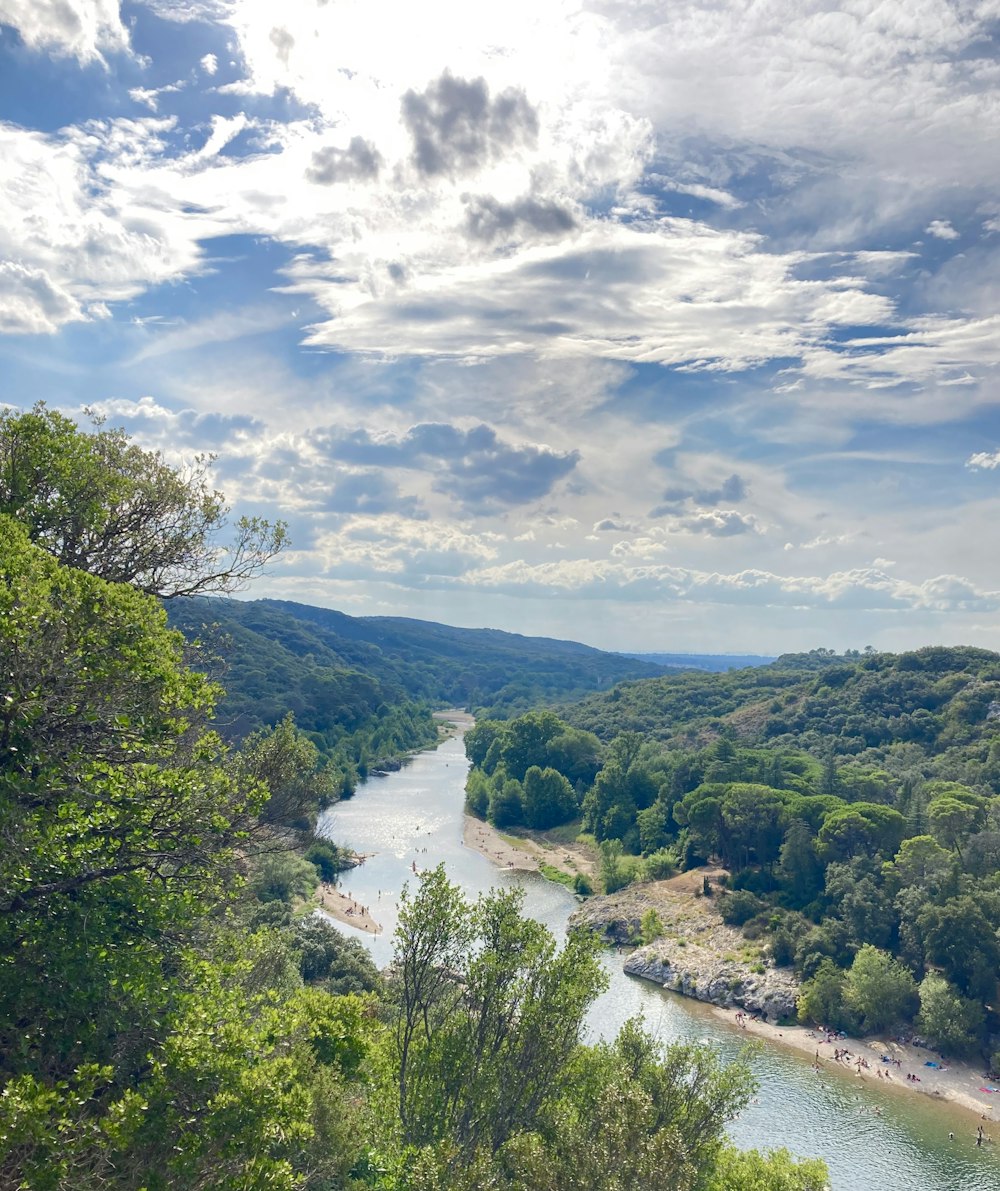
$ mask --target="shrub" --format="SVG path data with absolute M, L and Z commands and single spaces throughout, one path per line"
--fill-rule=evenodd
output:
M 305 859 L 318 870 L 321 880 L 332 883 L 338 873 L 345 870 L 351 866 L 347 853 L 329 841 L 323 840 L 316 840 L 305 853 Z
M 646 857 L 643 863 L 646 880 L 665 880 L 675 875 L 679 869 L 678 859 L 675 853 L 669 848 L 662 848 Z
M 720 913 L 724 922 L 730 925 L 741 926 L 767 909 L 766 903 L 754 894 L 745 890 L 739 890 L 734 892 L 724 894 L 718 901 Z
M 594 890 L 590 881 L 585 874 L 577 872 L 573 882 L 574 891 L 581 896 L 589 896 L 593 894 Z

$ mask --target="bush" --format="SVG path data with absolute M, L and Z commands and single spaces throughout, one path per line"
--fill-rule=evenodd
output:
M 343 871 L 351 866 L 348 854 L 331 842 L 324 840 L 316 840 L 305 853 L 305 859 L 318 870 L 321 880 L 332 883 L 338 873 Z
M 289 852 L 266 855 L 260 861 L 257 870 L 251 878 L 251 887 L 260 901 L 281 901 L 289 903 L 296 897 L 307 898 L 314 892 L 319 880 L 319 873 L 313 864 Z
M 584 874 L 578 872 L 575 876 L 573 883 L 574 892 L 582 896 L 591 896 L 594 891 L 592 884 Z
M 773 933 L 770 949 L 771 956 L 775 965 L 781 967 L 791 966 L 794 962 L 796 945 L 796 940 L 792 933 L 784 926 Z
M 646 857 L 643 863 L 645 878 L 649 880 L 665 880 L 675 875 L 678 870 L 678 858 L 670 848 L 662 848 Z
M 735 891 L 744 890 L 758 895 L 762 895 L 777 891 L 780 887 L 778 880 L 772 873 L 756 869 L 745 869 L 731 876 L 731 888 Z
M 751 919 L 767 910 L 767 904 L 760 898 L 747 890 L 738 890 L 722 895 L 718 902 L 721 917 L 726 924 L 737 926 L 742 926 Z
M 664 926 L 656 909 L 651 907 L 643 915 L 640 922 L 639 941 L 641 945 L 646 945 L 661 937 L 664 932 Z
M 294 926 L 294 943 L 303 980 L 311 984 L 321 984 L 324 989 L 335 996 L 381 990 L 382 978 L 366 949 L 360 942 L 346 937 L 322 917 L 312 915 L 299 920 Z

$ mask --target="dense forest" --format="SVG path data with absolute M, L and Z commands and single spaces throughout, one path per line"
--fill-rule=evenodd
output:
M 729 892 L 719 900 L 723 918 L 768 943 L 772 963 L 792 966 L 803 982 L 801 1017 L 816 1023 L 867 1031 L 915 1024 L 935 1045 L 952 1054 L 980 1053 L 1000 1068 L 997 975 L 1000 957 L 1000 656 L 981 649 L 932 647 L 898 655 L 825 651 L 782 657 L 770 666 L 720 674 L 688 673 L 620 685 L 605 695 L 507 721 L 481 720 L 468 735 L 468 808 L 500 825 L 552 826 L 573 823 L 600 846 L 607 890 L 715 860 L 729 871 Z
M 438 706 L 466 706 L 483 714 L 507 716 L 545 702 L 610 689 L 617 681 L 661 675 L 663 666 L 565 641 L 529 637 L 488 629 L 464 629 L 418 620 L 382 617 L 355 618 L 336 611 L 286 601 L 172 600 L 167 607 L 170 623 L 191 639 L 201 638 L 207 654 L 215 653 L 227 691 L 219 716 L 232 721 L 234 733 L 277 720 L 292 709 L 301 727 L 322 736 L 332 726 L 314 722 L 328 706 L 334 728 L 345 717 L 368 715 L 367 706 L 380 695 L 388 702 L 419 701 Z
M 662 1046 L 634 1022 L 605 1044 L 581 1043 L 583 1016 L 604 983 L 594 938 L 576 933 L 559 950 L 548 931 L 522 916 L 517 892 L 494 892 L 470 905 L 440 870 L 429 871 L 403 899 L 393 967 L 379 974 L 365 952 L 308 910 L 307 894 L 338 860 L 335 848 L 309 839 L 301 823 L 331 791 L 331 773 L 319 749 L 288 717 L 227 744 L 212 721 L 222 690 L 190 663 L 191 649 L 169 625 L 159 599 L 238 587 L 283 546 L 283 527 L 242 520 L 223 544 L 227 509 L 196 464 L 181 475 L 113 429 L 85 433 L 55 412 L 0 412 L 0 1119 L 0 1186 L 35 1191 L 376 1188 L 384 1191 L 625 1189 L 818 1191 L 826 1182 L 822 1164 L 735 1150 L 724 1136 L 725 1123 L 753 1094 L 745 1063 L 723 1068 L 704 1046 Z

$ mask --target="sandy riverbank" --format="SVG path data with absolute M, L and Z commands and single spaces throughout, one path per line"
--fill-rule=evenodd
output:
M 527 835 L 502 833 L 487 822 L 466 814 L 464 818 L 463 841 L 465 845 L 478 851 L 501 868 L 524 871 L 540 871 L 543 864 L 573 879 L 579 874 L 585 876 L 593 887 L 597 882 L 597 859 L 592 850 L 574 842 L 569 843 L 548 837 L 548 833 L 538 832 Z
M 975 1114 L 976 1120 L 999 1123 L 995 1141 L 1000 1142 L 1000 1104 L 995 1116 L 993 1101 L 1000 1097 L 980 1090 L 985 1087 L 1000 1086 L 986 1081 L 979 1067 L 967 1063 L 946 1061 L 941 1068 L 926 1067 L 927 1060 L 940 1063 L 940 1057 L 926 1049 L 884 1038 L 863 1039 L 840 1037 L 827 1041 L 827 1036 L 820 1031 L 803 1027 L 773 1025 L 741 1015 L 738 1022 L 746 1032 L 774 1044 L 783 1045 L 811 1057 L 818 1068 L 818 1078 L 829 1072 L 864 1081 L 869 1087 L 921 1094 L 944 1101 Z M 715 1015 L 731 1023 L 737 1022 L 738 1010 L 715 1007 Z M 868 1062 L 868 1068 L 856 1066 L 859 1058 Z M 838 1050 L 844 1055 L 839 1062 L 834 1056 Z M 984 1129 L 987 1135 L 993 1131 L 988 1124 Z M 887 1055 L 892 1062 L 883 1062 L 882 1055 Z M 916 1076 L 916 1081 L 907 1079 L 908 1075 Z
M 371 915 L 368 908 L 354 899 L 347 893 L 342 893 L 330 884 L 324 883 L 317 888 L 315 899 L 322 910 L 340 923 L 352 926 L 372 934 L 380 934 L 383 928 Z
M 474 726 L 475 720 L 471 714 L 461 709 L 447 709 L 432 712 L 432 717 L 438 722 L 442 740 L 454 735 L 463 733 Z

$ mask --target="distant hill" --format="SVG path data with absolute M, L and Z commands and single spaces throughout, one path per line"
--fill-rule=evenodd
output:
M 872 652 L 838 655 L 826 650 L 784 655 L 769 665 L 718 673 L 690 670 L 639 682 L 627 682 L 606 693 L 592 695 L 561 708 L 560 714 L 569 722 L 609 740 L 622 731 L 635 730 L 675 748 L 703 747 L 723 735 L 749 746 L 803 749 L 818 757 L 833 756 L 925 775 L 979 773 L 1000 723 L 1000 654 L 973 647 L 929 647 L 897 655 Z
M 656 664 L 672 670 L 697 670 L 713 672 L 719 672 L 771 664 L 777 660 L 776 656 L 748 654 L 711 654 L 644 652 L 631 652 L 624 655 Z
M 219 709 L 222 729 L 234 739 L 261 725 L 275 723 L 291 710 L 302 728 L 327 752 L 336 749 L 348 734 L 370 728 L 391 709 L 412 716 L 412 705 L 460 705 L 504 717 L 543 703 L 609 689 L 618 681 L 662 675 L 664 667 L 568 641 L 528 637 L 491 629 L 463 629 L 426 621 L 388 617 L 355 618 L 338 611 L 278 600 L 243 601 L 209 598 L 170 601 L 167 606 L 169 621 L 190 640 L 199 639 L 204 645 L 201 665 L 213 666 L 228 694 Z

